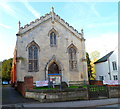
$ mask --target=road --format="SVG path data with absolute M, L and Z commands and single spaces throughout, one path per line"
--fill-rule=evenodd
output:
M 119 109 L 120 109 L 120 105 L 120 104 L 112 104 L 114 105 L 110 105 L 100 106 L 98 107 L 114 107 L 112 108 L 116 107 L 119 107 Z

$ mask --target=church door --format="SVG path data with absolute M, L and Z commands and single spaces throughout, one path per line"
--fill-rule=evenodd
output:
M 48 76 L 49 82 L 54 84 L 55 85 L 60 85 L 61 81 L 61 73 L 58 65 L 54 62 L 49 66 L 48 71 Z

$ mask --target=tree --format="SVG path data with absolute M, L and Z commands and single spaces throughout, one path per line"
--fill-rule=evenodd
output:
M 5 80 L 10 81 L 10 77 L 12 65 L 12 60 L 14 59 L 11 58 L 7 60 L 4 60 L 2 63 L 2 80 L 4 81 Z
M 95 61 L 99 58 L 100 54 L 96 49 L 95 51 L 91 52 L 90 56 L 92 61 Z
M 91 61 L 89 57 L 89 54 L 86 52 L 87 65 L 88 69 L 88 77 L 89 81 L 92 80 L 96 79 L 95 78 L 91 64 Z
M 95 66 L 94 63 L 95 62 L 97 61 L 100 55 L 100 54 L 97 50 L 95 51 L 94 51 L 90 54 L 91 58 L 91 63 L 90 61 L 91 68 L 91 72 L 92 70 L 91 75 L 92 75 L 91 80 L 95 80 L 96 76 Z

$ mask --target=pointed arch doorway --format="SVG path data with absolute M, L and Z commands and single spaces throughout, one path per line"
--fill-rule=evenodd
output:
M 55 85 L 60 85 L 61 83 L 61 71 L 59 65 L 55 62 L 53 62 L 49 65 L 48 70 L 48 78 L 49 82 Z

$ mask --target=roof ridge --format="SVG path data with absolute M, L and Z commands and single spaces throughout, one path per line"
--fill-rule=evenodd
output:
M 79 33 L 76 29 L 63 19 L 58 15 L 59 14 L 53 13 L 61 20 L 68 26 L 79 34 L 81 35 L 81 33 Z
M 99 59 L 95 62 L 94 63 L 94 64 L 107 61 L 107 60 L 111 55 L 114 51 L 112 51 L 108 53 Z
M 38 22 L 39 21 L 43 22 L 42 21 L 43 19 L 50 15 L 52 15 L 52 14 L 51 10 L 50 12 L 45 14 L 46 15 L 39 17 L 41 18 L 38 18 L 33 21 L 32 21 L 29 23 L 21 27 L 20 28 L 18 33 L 21 31 L 25 31 L 23 30 Z M 54 16 L 56 20 L 56 17 L 60 20 L 70 28 L 75 32 L 83 37 L 80 38 L 84 39 L 82 31 L 81 33 L 77 31 L 79 30 L 76 29 L 63 19 L 57 14 L 54 12 L 53 12 L 55 16 Z M 28 30 L 29 30 L 29 29 L 28 28 Z
M 33 24 L 41 20 L 44 20 L 42 19 L 49 15 L 51 14 L 48 13 L 46 14 L 45 15 L 38 18 L 33 21 L 32 20 L 29 24 L 23 25 L 25 26 L 20 27 L 20 29 L 24 29 L 32 24 Z

